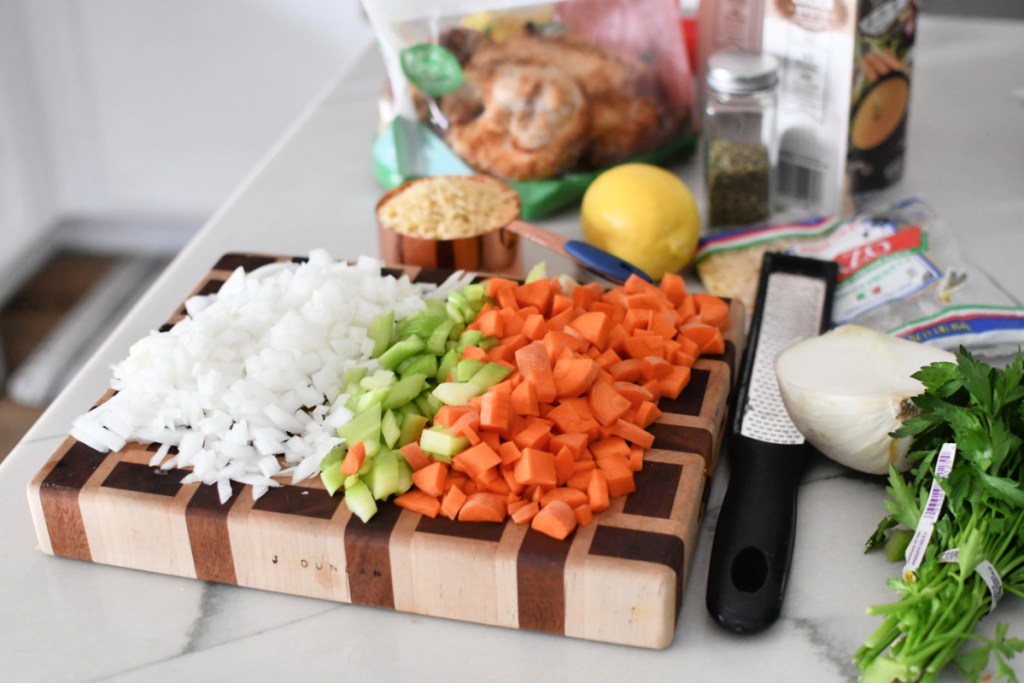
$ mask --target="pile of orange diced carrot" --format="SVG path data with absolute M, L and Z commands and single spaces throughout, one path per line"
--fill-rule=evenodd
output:
M 678 396 L 690 380 L 690 369 L 699 355 L 724 353 L 723 333 L 729 322 L 729 306 L 722 300 L 704 293 L 688 294 L 681 276 L 669 274 L 657 286 L 633 276 L 623 285 L 606 291 L 596 283 L 578 286 L 565 293 L 557 279 L 539 279 L 526 284 L 498 278 L 486 281 L 490 300 L 469 327 L 499 341 L 488 349 L 467 346 L 463 357 L 503 363 L 514 370 L 507 378 L 464 406 L 444 406 L 433 420 L 468 438 L 470 446 L 452 457 L 450 464 L 432 458 L 414 442 L 401 449 L 413 470 L 414 487 L 394 500 L 398 505 L 434 518 L 438 513 L 454 520 L 501 522 L 507 518 L 558 539 L 565 539 L 576 527 L 589 525 L 594 514 L 609 507 L 611 498 L 635 491 L 634 473 L 642 469 L 645 450 L 651 447 L 655 438 L 646 428 L 659 418 L 658 398 Z

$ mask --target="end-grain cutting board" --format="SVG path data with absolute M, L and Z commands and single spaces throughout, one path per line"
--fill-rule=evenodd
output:
M 40 547 L 45 553 L 94 562 L 335 601 L 643 647 L 662 648 L 672 641 L 711 475 L 715 467 L 727 410 L 726 400 L 743 341 L 743 310 L 734 302 L 724 355 L 698 359 L 689 385 L 677 399 L 659 402 L 664 414 L 650 429 L 657 437 L 636 479 L 637 489 L 562 543 L 516 524 L 456 523 L 443 518 L 429 519 L 386 503 L 368 524 L 351 515 L 340 496 L 328 497 L 318 478 L 273 489 L 254 503 L 249 487 L 235 485 L 232 497 L 222 506 L 215 487 L 180 483 L 186 470 L 160 471 L 148 465 L 155 447 L 131 444 L 120 452 L 102 454 L 69 437 L 28 485 L 29 501 Z M 221 259 L 195 293 L 214 293 L 236 267 L 251 269 L 283 258 L 230 253 Z M 441 282 L 448 272 L 411 269 L 406 272 L 416 281 Z M 185 315 L 180 308 L 164 329 Z

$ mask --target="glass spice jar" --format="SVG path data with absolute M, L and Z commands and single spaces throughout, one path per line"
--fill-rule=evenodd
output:
M 711 56 L 707 64 L 704 120 L 705 150 L 705 175 L 707 198 L 707 226 L 713 229 L 744 225 L 766 220 L 771 214 L 776 156 L 776 121 L 778 62 L 773 56 L 726 49 Z

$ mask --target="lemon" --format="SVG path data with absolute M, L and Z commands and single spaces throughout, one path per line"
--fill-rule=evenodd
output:
M 681 271 L 692 259 L 697 247 L 700 231 L 700 216 L 692 194 L 684 182 L 667 170 L 650 164 L 631 163 L 614 167 L 604 172 L 590 185 L 582 200 L 581 219 L 584 236 L 587 242 L 635 265 L 657 281 L 666 273 Z

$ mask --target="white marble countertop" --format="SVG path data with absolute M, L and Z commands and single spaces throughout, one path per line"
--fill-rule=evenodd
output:
M 797 542 L 782 618 L 767 633 L 739 638 L 719 630 L 705 611 L 704 598 L 710 542 L 729 471 L 721 467 L 714 484 L 674 643 L 664 651 L 641 650 L 281 595 L 49 557 L 38 551 L 25 497 L 25 485 L 61 441 L 72 419 L 104 392 L 111 364 L 126 354 L 129 344 L 163 322 L 223 252 L 238 251 L 301 254 L 322 246 L 343 258 L 377 251 L 372 209 L 380 191 L 370 173 L 369 143 L 383 72 L 376 55 L 369 55 L 353 71 L 328 87 L 173 263 L 0 467 L 0 503 L 6 547 L 0 569 L 0 603 L 5 621 L 0 646 L 6 680 L 88 681 L 103 680 L 250 680 L 332 678 L 359 680 L 458 680 L 478 675 L 490 680 L 691 680 L 824 681 L 856 679 L 850 656 L 877 624 L 863 608 L 892 598 L 884 582 L 897 568 L 860 549 L 882 514 L 883 483 L 854 475 L 820 458 L 811 463 L 800 491 Z M 1019 266 L 1024 234 L 1024 23 L 928 18 L 921 21 L 912 97 L 908 173 L 894 194 L 923 194 L 959 236 L 965 252 L 1019 298 L 1024 297 L 1024 270 Z M 1009 621 L 1014 635 L 1024 635 L 1024 606 L 1008 598 L 991 620 Z M 579 230 L 571 213 L 547 222 L 568 235 Z

